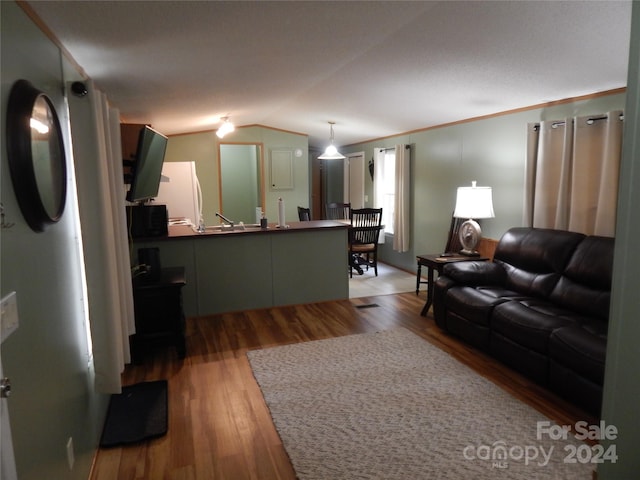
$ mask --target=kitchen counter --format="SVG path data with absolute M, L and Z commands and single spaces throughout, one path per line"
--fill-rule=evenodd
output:
M 168 236 L 156 238 L 152 240 L 172 239 L 189 237 L 205 237 L 211 235 L 242 235 L 253 234 L 286 233 L 322 229 L 345 228 L 349 226 L 343 222 L 328 220 L 317 220 L 319 221 L 296 222 L 287 222 L 287 228 L 280 228 L 274 223 L 269 224 L 266 229 L 247 225 L 244 231 L 240 225 L 235 225 L 233 230 L 227 228 L 219 229 L 219 226 L 210 227 L 206 227 L 206 231 L 203 233 L 196 232 L 193 227 L 184 225 L 170 225 L 168 228 Z
M 288 222 L 289 228 L 277 228 L 275 224 L 269 224 L 267 229 L 252 228 L 245 230 L 208 230 L 204 233 L 198 233 L 189 226 L 182 225 L 170 226 L 168 236 L 150 239 L 135 239 L 132 255 L 137 258 L 137 248 L 157 247 L 160 251 L 161 267 L 184 266 L 186 274 L 187 284 L 183 290 L 184 308 L 186 316 L 201 316 L 234 311 L 348 298 L 348 225 L 335 221 L 321 220 L 306 222 Z

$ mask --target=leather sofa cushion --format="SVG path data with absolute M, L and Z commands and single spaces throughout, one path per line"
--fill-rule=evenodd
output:
M 506 279 L 506 273 L 503 266 L 492 262 L 482 261 L 465 261 L 446 264 L 443 269 L 443 274 L 454 280 L 458 283 L 469 286 L 490 285 L 497 285 L 504 286 Z
M 613 260 L 614 238 L 592 236 L 585 238 L 577 247 L 569 262 L 563 276 L 557 284 L 550 296 L 551 300 L 567 308 L 586 315 L 604 320 L 608 318 L 609 312 Z
M 522 346 L 535 351 L 546 354 L 548 350 L 549 337 L 554 330 L 572 324 L 571 312 L 559 309 L 549 302 L 541 299 L 532 298 L 528 300 L 513 300 L 498 305 L 494 308 L 491 323 L 492 330 Z
M 549 298 L 555 303 L 578 314 L 599 318 L 603 321 L 607 320 L 609 315 L 610 295 L 610 290 L 598 290 L 587 287 L 566 277 L 562 277 L 556 285 L 552 293 Z
M 567 326 L 555 330 L 551 335 L 549 343 L 549 356 L 556 362 L 600 385 L 604 383 L 604 373 L 607 341 L 606 337 L 607 327 L 605 323 L 595 320 Z
M 496 249 L 494 259 L 511 265 L 519 269 L 537 273 L 559 273 L 563 271 L 578 243 L 585 238 L 583 234 L 572 232 L 548 229 L 534 229 L 522 227 L 523 228 L 512 228 L 503 235 Z
M 466 320 L 473 323 L 488 326 L 492 311 L 495 305 L 508 301 L 500 295 L 507 292 L 503 290 L 495 291 L 491 289 L 478 289 L 464 286 L 450 288 L 447 292 L 445 299 L 445 305 L 448 310 L 457 314 Z
M 508 264 L 504 264 L 504 268 L 507 274 L 506 288 L 517 291 L 523 295 L 547 298 L 560 279 L 560 275 L 556 273 L 548 273 L 532 272 L 514 267 Z
M 580 233 L 547 229 L 512 228 L 503 235 L 496 249 L 493 261 L 504 266 L 507 276 L 506 288 L 531 296 L 548 297 L 551 293 L 568 263 L 577 245 L 586 237 Z

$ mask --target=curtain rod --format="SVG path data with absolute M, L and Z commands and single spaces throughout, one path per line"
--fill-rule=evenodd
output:
M 389 147 L 385 148 L 379 148 L 380 152 L 381 151 L 395 150 L 395 147 Z M 411 147 L 411 145 L 407 144 L 405 145 L 405 149 L 410 149 Z
M 585 121 L 587 125 L 591 125 L 600 120 L 605 120 L 609 118 L 606 114 L 602 116 L 589 118 Z M 564 125 L 567 123 L 564 121 L 556 121 L 551 124 L 551 128 L 556 128 Z M 624 121 L 624 114 L 620 112 L 619 117 L 620 121 Z M 539 124 L 534 124 L 534 131 L 536 131 L 540 128 Z

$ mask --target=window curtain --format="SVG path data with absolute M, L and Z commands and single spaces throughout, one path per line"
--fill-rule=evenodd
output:
M 374 204 L 376 208 L 383 208 L 383 222 L 387 231 L 393 235 L 393 250 L 400 252 L 408 252 L 410 245 L 410 146 L 400 144 L 395 146 L 392 153 L 388 153 L 386 149 L 374 148 L 375 167 L 374 176 Z
M 129 337 L 135 330 L 130 264 L 125 212 L 121 146 L 118 110 L 109 107 L 107 99 L 91 82 L 85 82 L 88 92 L 85 96 L 79 97 L 74 95 L 68 87 L 68 97 L 80 222 L 87 286 L 87 302 L 93 352 L 96 391 L 107 393 L 121 393 L 121 376 L 125 363 L 130 363 Z
M 411 151 L 409 146 L 404 144 L 395 145 L 395 182 L 394 229 L 393 250 L 400 252 L 408 252 L 410 245 L 410 155 Z
M 574 231 L 590 235 L 614 236 L 620 159 L 622 142 L 622 113 L 618 111 L 599 116 L 577 117 L 560 121 L 547 121 L 528 125 L 527 155 L 525 185 L 524 224 L 530 226 Z

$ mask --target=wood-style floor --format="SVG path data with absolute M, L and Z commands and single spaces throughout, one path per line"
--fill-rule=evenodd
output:
M 431 318 L 418 315 L 424 302 L 424 292 L 369 297 L 333 302 L 242 312 L 187 320 L 187 359 L 178 360 L 173 349 L 160 348 L 150 353 L 144 365 L 128 366 L 123 375 L 124 384 L 163 379 L 169 380 L 169 430 L 166 436 L 140 445 L 98 450 L 90 478 L 94 480 L 171 479 L 261 479 L 295 479 L 295 475 L 251 371 L 245 354 L 248 350 L 386 329 L 402 326 L 430 341 L 560 424 L 574 424 L 579 420 L 586 420 L 592 425 L 594 419 L 488 357 L 442 333 Z

